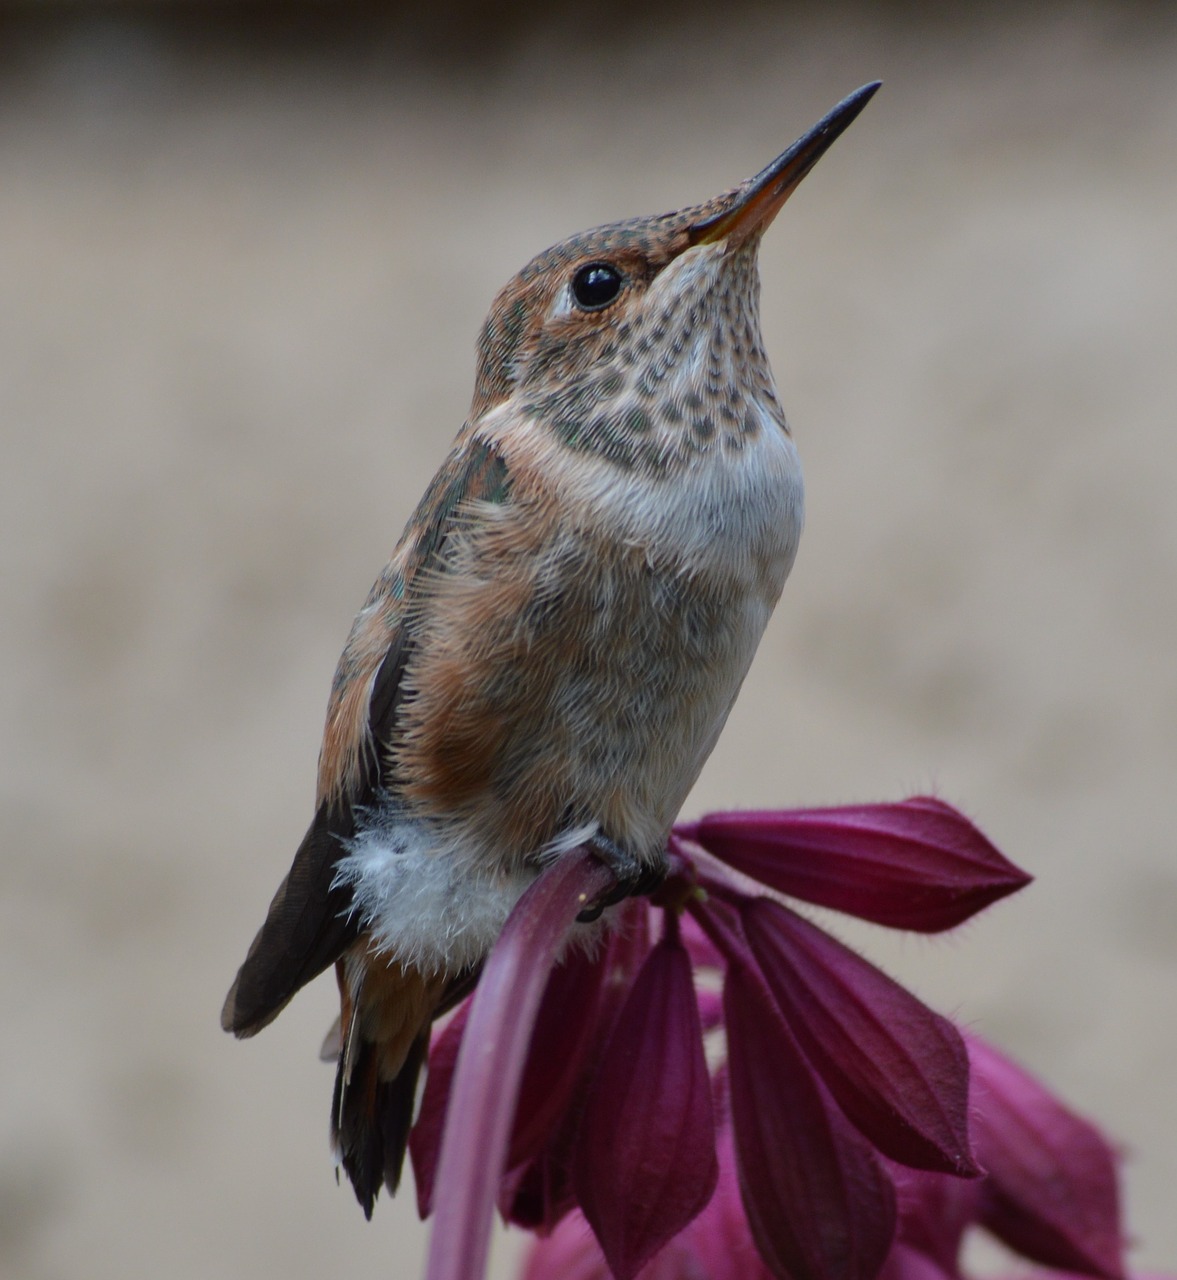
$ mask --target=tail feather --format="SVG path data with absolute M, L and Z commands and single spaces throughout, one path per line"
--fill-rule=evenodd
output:
M 413 1043 L 398 1073 L 390 1080 L 380 1079 L 381 1047 L 368 1041 L 361 1044 L 355 1055 L 350 1081 L 345 1076 L 345 1055 L 339 1055 L 332 1112 L 332 1136 L 340 1161 L 368 1220 L 382 1184 L 393 1195 L 399 1186 L 415 1108 L 418 1078 L 427 1053 L 429 1037 L 427 1028 Z
M 332 1145 L 369 1220 L 381 1185 L 394 1195 L 399 1185 L 416 1106 L 418 1079 L 427 1060 L 432 1022 L 463 999 L 477 980 L 477 970 L 428 977 L 394 962 L 372 964 L 362 943 L 336 965 L 341 1002 L 338 1036 L 329 1032 L 329 1047 L 339 1049 L 331 1116 Z

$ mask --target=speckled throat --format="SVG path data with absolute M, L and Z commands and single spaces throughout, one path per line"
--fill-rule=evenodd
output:
M 759 333 L 758 235 L 733 248 L 720 244 L 691 249 L 672 260 L 651 283 L 640 307 L 632 309 L 601 346 L 596 364 L 578 376 L 527 386 L 522 409 L 574 450 L 599 455 L 628 470 L 657 474 L 676 471 L 701 455 L 738 453 L 764 429 L 788 430 Z

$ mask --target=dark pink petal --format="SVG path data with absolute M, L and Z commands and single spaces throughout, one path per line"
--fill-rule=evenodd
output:
M 711 1094 L 689 959 L 677 937 L 667 937 L 651 951 L 629 994 L 604 1051 L 582 1119 L 573 1165 L 573 1181 L 578 1199 L 618 1280 L 631 1280 L 643 1265 L 702 1210 L 713 1192 L 717 1175 Z
M 547 1146 L 529 1161 L 508 1173 L 501 1181 L 498 1200 L 499 1207 L 505 1221 L 543 1235 L 549 1234 L 576 1206 L 577 1202 L 571 1179 L 571 1162 L 572 1138 L 562 1129 Z
M 590 1046 L 602 1033 L 598 1026 L 602 987 L 608 967 L 611 947 L 603 947 L 592 957 L 579 950 L 572 953 L 552 972 L 539 1010 L 520 1089 L 507 1165 L 511 1170 L 537 1155 L 560 1120 L 572 1094 Z
M 500 1181 L 497 1202 L 504 1221 L 544 1235 L 549 1234 L 577 1203 L 571 1182 L 571 1155 L 579 1125 L 586 1090 L 583 1070 L 574 1087 L 568 1105 L 545 1137 L 543 1146 L 525 1161 L 508 1170 Z
M 410 1135 L 409 1150 L 413 1167 L 419 1215 L 423 1220 L 430 1215 L 433 1186 L 451 1083 L 462 1036 L 471 1007 L 468 1000 L 457 1009 L 447 1024 L 433 1035 L 429 1054 L 426 1082 L 419 1113 Z
M 954 927 L 992 902 L 1026 885 L 1031 877 L 1009 862 L 961 813 L 933 797 L 914 797 L 898 803 L 809 810 L 716 813 L 675 830 L 680 837 L 695 841 L 727 864 L 783 893 L 896 928 L 932 933 Z
M 472 1001 L 453 1076 L 433 1191 L 434 1228 L 430 1238 L 425 1280 L 470 1280 L 485 1273 L 493 1213 L 509 1142 L 513 1114 L 532 1031 L 550 968 L 572 923 L 587 902 L 597 901 L 616 883 L 611 872 L 585 849 L 567 853 L 547 867 L 514 907 L 484 967 Z
M 970 1151 L 968 1128 L 969 1062 L 964 1043 L 956 1028 L 867 961 L 791 910 L 767 898 L 749 899 L 741 910 L 744 932 L 773 996 L 803 1051 L 847 1116 L 881 1153 L 905 1165 L 973 1177 L 978 1171 Z
M 743 891 L 733 894 L 726 885 L 721 890 L 691 904 L 689 910 L 701 929 L 724 959 L 725 968 L 735 964 L 755 969 L 757 964 L 743 930 L 743 925 L 738 907 L 748 900 Z
M 874 1280 L 891 1245 L 895 1229 L 895 1191 L 871 1148 L 823 1091 L 759 976 L 739 965 L 729 967 L 724 990 L 729 1046 L 730 1097 L 741 1189 L 753 1239 L 772 1274 L 782 1280 Z
M 599 990 L 593 1027 L 582 1048 L 578 1069 L 559 1115 L 553 1117 L 540 1148 L 521 1163 L 516 1163 L 502 1180 L 498 1201 L 504 1220 L 543 1233 L 550 1232 L 577 1202 L 571 1181 L 572 1154 L 589 1091 L 599 1061 L 630 988 L 649 951 L 649 910 L 643 898 L 620 906 L 600 960 L 604 980 Z M 537 1033 L 533 1036 L 532 1053 L 536 1052 Z
M 527 1160 L 508 1171 L 501 1180 L 498 1196 L 498 1206 L 504 1221 L 543 1235 L 550 1233 L 578 1203 L 572 1184 L 572 1158 L 588 1093 L 601 1046 L 594 1046 L 595 1052 L 590 1052 L 574 1085 L 566 1106 L 546 1136 L 542 1147 Z M 606 1039 L 613 1020 L 606 1016 L 601 1018 L 599 1025 L 601 1037 Z
M 772 1280 L 753 1243 L 740 1196 L 731 1131 L 725 1127 L 718 1134 L 719 1175 L 716 1189 L 706 1208 L 643 1267 L 637 1280 Z M 574 1212 L 558 1225 L 550 1237 L 537 1243 L 531 1250 L 522 1280 L 613 1280 L 601 1249 L 581 1214 Z
M 1094 1126 L 1065 1107 L 1036 1080 L 984 1042 L 971 1036 L 968 1045 L 974 1071 L 973 1124 L 979 1160 L 989 1173 L 982 1187 L 981 1223 L 1017 1252 L 1046 1266 L 1117 1280 L 1123 1280 L 1123 1239 L 1119 1209 L 1116 1156 L 1110 1144 Z

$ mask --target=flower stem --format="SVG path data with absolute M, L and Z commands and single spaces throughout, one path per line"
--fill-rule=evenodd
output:
M 609 891 L 615 879 L 607 867 L 585 849 L 568 852 L 547 868 L 517 903 L 489 957 L 476 989 L 460 1047 L 445 1123 L 433 1198 L 435 1210 L 425 1280 L 475 1280 L 485 1274 L 495 1201 L 502 1174 L 520 1082 L 540 1002 L 556 955 L 577 913 Z

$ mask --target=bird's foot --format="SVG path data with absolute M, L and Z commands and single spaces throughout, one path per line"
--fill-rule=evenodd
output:
M 669 870 L 669 861 L 665 852 L 661 852 L 657 861 L 653 863 L 639 859 L 607 837 L 599 834 L 586 843 L 594 856 L 604 863 L 615 876 L 616 883 L 602 898 L 577 915 L 577 922 L 588 923 L 597 920 L 606 908 L 633 896 L 645 896 L 651 894 L 662 884 Z

